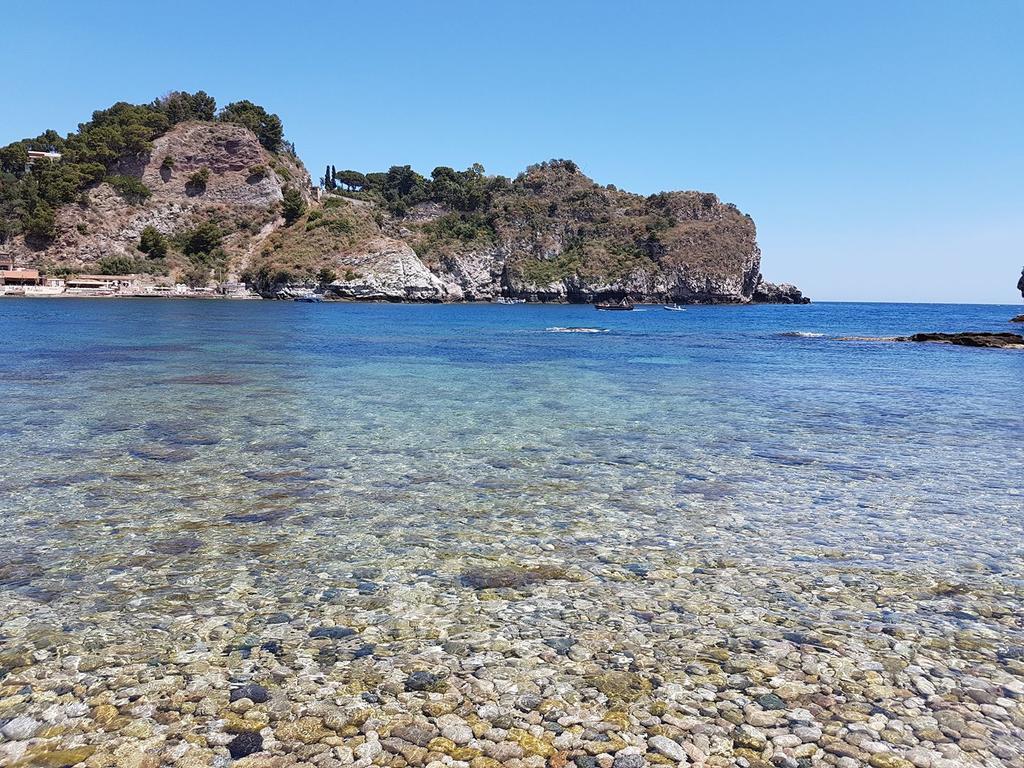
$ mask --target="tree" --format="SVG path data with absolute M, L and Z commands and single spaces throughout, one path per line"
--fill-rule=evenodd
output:
M 183 274 L 183 279 L 188 286 L 194 288 L 207 286 L 210 280 L 210 272 L 209 268 L 200 264 L 195 264 Z
M 131 203 L 139 204 L 151 196 L 152 192 L 141 180 L 131 176 L 119 175 L 109 176 L 106 180 L 122 198 Z
M 148 225 L 141 232 L 140 237 L 139 250 L 154 259 L 162 259 L 167 255 L 168 249 L 168 243 L 166 237 L 159 232 L 155 227 Z
M 350 190 L 357 188 L 364 188 L 367 184 L 367 177 L 360 172 L 352 170 L 343 170 L 343 171 L 335 173 L 334 177 L 337 182 L 345 186 Z
M 300 192 L 293 187 L 287 186 L 283 193 L 283 214 L 286 222 L 289 226 L 302 216 L 306 209 L 306 204 Z
M 244 126 L 253 132 L 264 147 L 273 152 L 281 150 L 283 139 L 283 126 L 279 117 L 275 114 L 268 113 L 264 108 L 247 100 L 244 100 L 227 105 L 221 112 L 219 117 L 222 121 L 234 123 Z
M 189 257 L 212 253 L 219 245 L 223 234 L 217 225 L 209 221 L 201 224 L 183 234 L 180 239 L 182 251 Z
M 209 121 L 214 119 L 216 108 L 216 103 L 214 99 L 203 91 L 199 91 L 194 94 L 182 91 L 174 91 L 155 101 L 153 106 L 163 112 L 171 125 L 188 120 L 196 120 Z
M 330 166 L 331 186 L 332 190 L 336 189 L 337 183 L 337 176 L 335 167 L 333 164 Z
M 133 259 L 125 255 L 111 255 L 101 258 L 98 264 L 99 268 L 99 273 L 105 275 L 125 275 L 134 273 L 135 269 L 135 263 Z
M 24 223 L 26 237 L 38 243 L 45 243 L 51 241 L 56 233 L 55 215 L 53 210 L 46 202 L 39 202 Z

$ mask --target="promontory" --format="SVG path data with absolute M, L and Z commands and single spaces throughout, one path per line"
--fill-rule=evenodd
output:
M 313 291 L 329 299 L 447 302 L 521 298 L 531 301 L 589 302 L 625 296 L 637 301 L 693 303 L 807 302 L 795 286 L 764 283 L 753 218 L 709 192 L 679 191 L 642 196 L 591 180 L 571 160 L 552 160 L 532 165 L 514 178 L 488 175 L 479 164 L 462 171 L 440 166 L 424 176 L 405 164 L 378 173 L 328 168 L 315 185 L 284 134 L 281 119 L 250 101 L 235 102 L 218 110 L 213 98 L 202 92 L 174 92 L 147 104 L 120 103 L 98 112 L 66 137 L 52 131 L 0 148 L 0 260 L 10 272 L 37 270 L 40 275 L 72 282 L 77 275 L 134 276 L 157 285 L 216 290 L 218 286 L 243 284 L 262 297 L 287 296 Z

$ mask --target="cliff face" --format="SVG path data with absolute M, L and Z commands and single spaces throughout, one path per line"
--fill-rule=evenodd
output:
M 67 272 L 143 271 L 200 284 L 207 280 L 244 279 L 267 297 L 316 289 L 336 298 L 400 301 L 474 301 L 506 296 L 538 301 L 586 302 L 627 296 L 638 301 L 691 303 L 804 302 L 797 288 L 762 283 L 754 220 L 708 192 L 669 192 L 645 197 L 594 183 L 569 161 L 552 161 L 533 166 L 513 180 L 484 176 L 480 167 L 461 172 L 438 168 L 432 181 L 397 166 L 358 194 L 326 194 L 321 202 L 311 199 L 309 175 L 293 153 L 268 151 L 249 127 L 221 120 L 190 120 L 176 123 L 137 151 L 107 165 L 105 181 L 84 186 L 77 198 L 56 208 L 52 236 L 42 243 L 16 234 L 3 247 L 17 264 Z M 158 258 L 141 242 L 144 230 L 166 236 Z M 302 199 L 285 220 L 285 189 L 299 190 Z M 388 179 L 413 179 L 400 194 Z M 190 233 L 205 228 L 197 245 Z
M 329 195 L 322 209 L 312 210 L 303 225 L 275 233 L 254 260 L 260 289 L 267 295 L 314 288 L 315 280 L 296 278 L 296 265 L 307 275 L 334 276 L 325 287 L 326 294 L 340 298 L 403 301 L 475 301 L 504 296 L 539 301 L 585 302 L 627 296 L 643 301 L 691 303 L 745 303 L 755 300 L 802 304 L 803 296 L 793 287 L 761 289 L 760 258 L 753 219 L 709 193 L 675 192 L 645 197 L 598 185 L 569 164 L 555 163 L 533 167 L 495 194 L 483 213 L 471 218 L 437 202 L 421 203 L 396 216 L 374 202 Z
M 154 140 L 148 154 L 120 160 L 111 170 L 114 174 L 139 180 L 149 191 L 149 197 L 125 196 L 106 181 L 87 190 L 79 202 L 63 205 L 56 213 L 56 235 L 44 248 L 34 247 L 22 235 L 13 239 L 6 248 L 16 262 L 88 272 L 97 270 L 100 259 L 121 256 L 131 260 L 140 256 L 138 248 L 142 231 L 148 225 L 170 238 L 204 222 L 214 222 L 225 236 L 221 244 L 230 266 L 229 278 L 242 269 L 261 240 L 285 223 L 280 214 L 284 186 L 290 184 L 301 190 L 309 190 L 309 177 L 300 161 L 290 155 L 269 153 L 250 130 L 239 125 L 220 122 L 184 122 Z M 200 185 L 189 180 L 206 168 L 207 181 Z M 171 267 L 183 268 L 182 259 L 176 261 L 171 253 Z

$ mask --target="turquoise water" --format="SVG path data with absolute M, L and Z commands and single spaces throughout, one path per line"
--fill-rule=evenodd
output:
M 973 632 L 993 680 L 1004 674 L 995 651 L 1024 644 L 1021 625 L 977 606 L 995 604 L 1020 612 L 1024 587 L 1024 506 L 1022 502 L 1024 353 L 945 346 L 838 341 L 835 337 L 963 330 L 1011 330 L 1012 306 L 829 304 L 597 312 L 586 306 L 380 305 L 154 300 L 0 300 L 4 351 L 0 358 L 0 532 L 0 645 L 7 652 L 37 651 L 40 676 L 66 654 L 102 653 L 110 664 L 231 655 L 232 643 L 278 638 L 296 659 L 312 648 L 307 628 L 327 622 L 355 626 L 382 655 L 374 671 L 384 676 L 440 663 L 461 674 L 444 640 L 477 643 L 621 632 L 636 665 L 670 675 L 706 647 L 796 629 L 825 634 L 850 657 L 884 658 L 868 635 L 879 621 L 904 625 L 917 649 L 951 632 Z M 569 577 L 490 602 L 463 581 L 466 569 L 515 564 L 563 568 Z M 955 582 L 958 592 L 920 597 L 913 589 Z M 682 635 L 658 633 L 659 621 L 690 628 Z M 873 597 L 887 588 L 903 596 L 886 605 Z M 257 677 L 259 659 L 235 661 Z M 606 333 L 555 332 L 582 326 Z

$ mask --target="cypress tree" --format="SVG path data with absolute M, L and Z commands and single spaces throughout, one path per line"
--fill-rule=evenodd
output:
M 332 189 L 336 188 L 337 180 L 337 176 L 335 167 L 332 163 L 330 170 L 331 170 L 331 181 Z
M 333 188 L 333 181 L 331 173 L 331 166 L 327 165 L 325 168 L 324 184 L 324 188 L 329 190 Z

